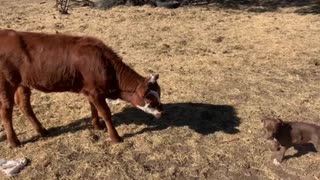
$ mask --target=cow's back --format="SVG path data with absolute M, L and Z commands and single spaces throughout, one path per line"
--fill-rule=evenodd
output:
M 24 32 L 6 31 L 0 31 L 0 62 L 0 66 L 1 70 L 6 69 L 10 69 L 11 72 L 5 73 L 14 75 L 15 83 L 19 83 L 25 86 L 47 92 L 69 91 L 73 91 L 77 92 L 81 91 L 84 85 L 88 81 L 93 84 L 97 84 L 101 86 L 105 86 L 105 82 L 108 75 L 107 73 L 115 73 L 106 71 L 112 71 L 112 67 L 103 59 L 102 52 L 104 47 L 102 42 L 96 39 L 87 37 L 82 37 L 63 35 L 52 35 L 48 34 Z M 8 75 L 3 75 L 8 79 L 13 79 Z M 1 58 L 3 55 L 7 58 Z M 7 43 L 9 46 L 5 47 Z

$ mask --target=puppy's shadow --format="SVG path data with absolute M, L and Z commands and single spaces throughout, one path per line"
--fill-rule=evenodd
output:
M 174 103 L 170 104 L 164 104 L 164 110 L 165 114 L 159 119 L 155 119 L 152 115 L 147 114 L 140 110 L 133 107 L 126 108 L 121 112 L 114 115 L 114 120 L 116 125 L 125 124 L 135 124 L 140 125 L 144 124 L 149 126 L 138 132 L 129 134 L 125 134 L 124 137 L 131 137 L 135 135 L 143 133 L 147 131 L 159 131 L 165 129 L 169 127 L 182 127 L 186 126 L 198 133 L 204 135 L 212 134 L 217 131 L 222 131 L 229 134 L 234 134 L 240 131 L 236 128 L 240 125 L 240 120 L 237 116 L 235 109 L 229 105 L 216 105 L 200 103 Z
M 313 144 L 312 143 L 308 143 L 308 144 L 299 145 L 295 145 L 294 148 L 295 150 L 296 148 L 297 152 L 295 154 L 286 156 L 282 159 L 287 160 L 291 158 L 300 157 L 307 154 L 311 152 L 317 152 L 317 151 Z

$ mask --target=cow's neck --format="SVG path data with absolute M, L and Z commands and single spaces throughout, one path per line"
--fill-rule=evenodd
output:
M 129 101 L 130 103 L 132 95 L 135 93 L 137 88 L 143 83 L 144 83 L 144 77 L 143 77 L 136 72 L 127 65 L 125 64 L 121 61 L 118 61 L 114 63 L 117 76 L 118 86 L 120 90 L 120 98 L 126 101 Z

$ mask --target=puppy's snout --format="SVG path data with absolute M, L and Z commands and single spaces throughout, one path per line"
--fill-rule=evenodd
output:
M 269 140 L 273 139 L 272 134 L 270 134 L 264 127 L 263 129 L 262 133 L 263 131 L 262 136 L 268 140 Z
M 265 132 L 264 136 L 267 140 L 271 140 L 274 139 L 273 134 L 266 132 Z

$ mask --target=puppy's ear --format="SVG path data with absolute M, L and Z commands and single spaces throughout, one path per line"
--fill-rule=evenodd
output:
M 276 119 L 277 123 L 282 124 L 283 124 L 283 120 L 279 118 Z
M 285 125 L 284 124 L 283 120 L 279 119 L 280 121 L 281 126 Z
M 283 121 L 279 118 L 275 119 L 276 126 L 275 127 L 275 131 L 276 133 L 280 130 L 283 125 Z

